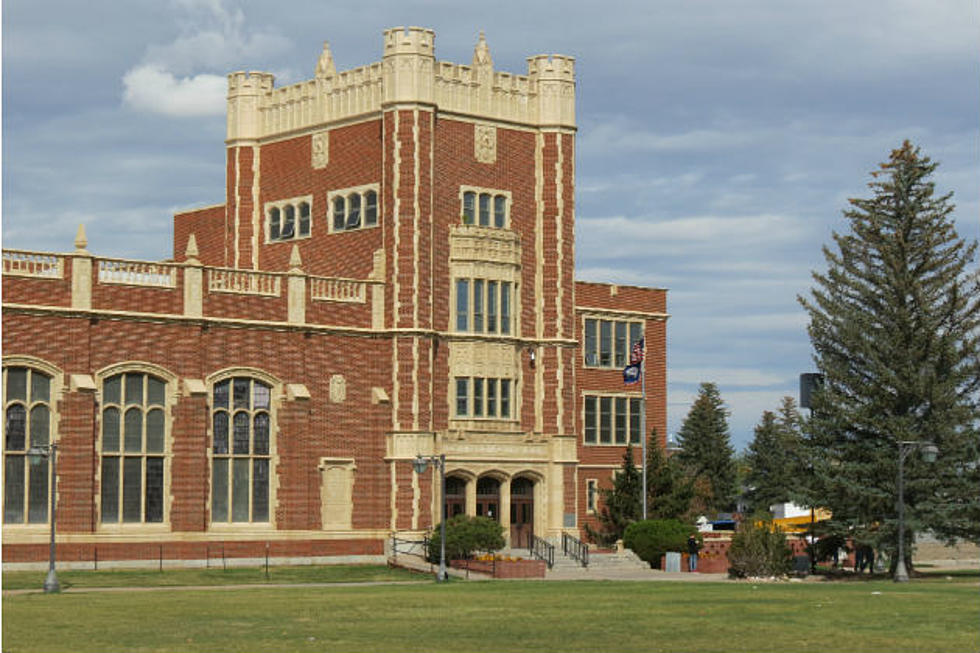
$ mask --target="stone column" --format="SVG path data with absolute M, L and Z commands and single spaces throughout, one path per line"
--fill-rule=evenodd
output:
M 72 308 L 83 309 L 90 309 L 92 305 L 92 255 L 86 250 L 87 240 L 84 225 L 80 224 L 77 233 L 75 241 L 75 251 L 72 261 Z

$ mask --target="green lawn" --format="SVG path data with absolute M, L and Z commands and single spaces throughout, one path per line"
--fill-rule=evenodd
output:
M 201 590 L 132 591 L 17 595 L 3 598 L 3 651 L 487 651 L 792 651 L 847 652 L 898 651 L 977 652 L 980 604 L 975 580 L 937 580 L 899 585 L 886 581 L 831 583 L 537 582 L 531 581 L 401 585 Z
M 354 582 L 428 580 L 428 576 L 415 573 L 406 570 L 378 565 L 329 565 L 323 566 L 269 567 L 267 579 L 264 568 L 258 567 L 218 569 L 189 569 L 143 570 L 59 571 L 58 578 L 62 588 L 119 587 L 200 586 L 282 583 L 292 584 Z M 42 588 L 47 571 L 26 571 L 22 572 L 3 572 L 3 590 L 30 589 Z

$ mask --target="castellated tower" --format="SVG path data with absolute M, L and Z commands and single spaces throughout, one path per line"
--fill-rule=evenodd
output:
M 433 30 L 401 27 L 384 31 L 379 62 L 338 72 L 328 43 L 311 62 L 311 79 L 278 88 L 269 72 L 234 72 L 228 75 L 225 201 L 175 215 L 173 261 L 137 261 L 101 257 L 90 252 L 82 229 L 71 254 L 4 250 L 3 307 L 4 387 L 8 418 L 5 428 L 4 564 L 47 559 L 47 543 L 36 536 L 53 489 L 26 464 L 26 448 L 36 437 L 58 439 L 57 529 L 72 538 L 60 544 L 59 559 L 209 559 L 217 550 L 241 558 L 350 556 L 379 561 L 392 534 L 418 539 L 443 513 L 480 515 L 499 520 L 512 547 L 524 546 L 534 537 L 581 536 L 628 445 L 638 446 L 651 429 L 666 433 L 665 290 L 574 282 L 575 71 L 572 57 L 533 55 L 525 75 L 497 71 L 487 38 L 480 32 L 468 64 L 436 60 Z M 622 368 L 645 342 L 646 390 L 622 384 Z M 419 455 L 444 457 L 447 486 L 443 496 L 433 472 L 418 473 L 412 465 Z
M 374 301 L 376 324 L 390 330 L 391 408 L 389 441 L 403 455 L 438 449 L 466 457 L 480 456 L 490 441 L 513 440 L 515 460 L 539 456 L 552 462 L 534 472 L 561 485 L 564 461 L 574 460 L 574 330 L 574 175 L 575 93 L 574 59 L 559 54 L 529 57 L 526 76 L 495 71 L 487 38 L 480 32 L 470 65 L 436 61 L 434 31 L 418 27 L 395 28 L 383 32 L 381 62 L 338 73 L 326 43 L 310 80 L 275 89 L 271 74 L 238 72 L 228 75 L 227 196 L 223 219 L 224 239 L 200 258 L 238 269 L 286 271 L 294 245 L 308 274 L 384 280 Z M 182 253 L 188 234 L 207 230 L 193 213 L 177 216 L 176 252 Z M 557 501 L 541 518 L 541 528 L 557 528 L 570 508 Z M 412 483 L 408 463 L 394 470 L 399 482 Z M 404 511 L 394 525 L 406 526 Z

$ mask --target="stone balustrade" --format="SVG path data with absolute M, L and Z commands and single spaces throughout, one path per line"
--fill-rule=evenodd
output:
M 212 268 L 208 270 L 208 291 L 241 294 L 279 297 L 281 293 L 281 274 L 273 273 L 254 272 L 245 270 Z
M 81 247 L 74 252 L 63 254 L 3 249 L 4 309 L 24 306 L 111 312 L 117 314 L 168 316 L 182 318 L 259 320 L 279 323 L 380 329 L 384 327 L 383 281 L 310 276 L 297 269 L 286 272 L 268 272 L 203 266 L 195 259 L 182 262 L 155 262 L 96 257 Z
M 98 263 L 98 282 L 105 284 L 117 284 L 152 287 L 177 288 L 177 275 L 180 265 L 118 259 L 109 259 L 99 258 Z
M 361 303 L 366 302 L 366 292 L 367 284 L 362 281 L 334 278 L 310 277 L 311 287 L 311 299 L 321 301 Z
M 14 250 L 3 250 L 2 256 L 3 262 L 3 274 L 28 277 L 61 279 L 64 275 L 64 256 L 53 254 Z

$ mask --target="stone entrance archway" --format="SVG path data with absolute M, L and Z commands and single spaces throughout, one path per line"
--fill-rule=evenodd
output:
M 455 516 L 466 512 L 466 488 L 467 480 L 457 476 L 447 476 L 446 481 L 446 492 L 444 508 L 444 514 L 446 518 L 451 518 Z
M 476 501 L 476 515 L 490 518 L 500 521 L 500 481 L 492 477 L 483 477 L 477 480 Z

